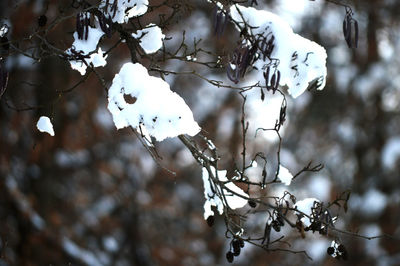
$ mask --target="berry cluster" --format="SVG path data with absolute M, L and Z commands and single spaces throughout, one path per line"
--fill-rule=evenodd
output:
M 340 243 L 333 240 L 330 247 L 328 247 L 327 252 L 329 255 L 339 260 L 341 259 L 346 260 L 347 260 L 348 254 L 346 249 L 343 244 Z
M 226 258 L 229 263 L 232 263 L 234 259 L 234 257 L 236 257 L 240 255 L 241 249 L 242 248 L 244 247 L 244 243 L 243 239 L 238 239 L 236 238 L 232 240 L 230 244 L 230 249 L 226 254 Z

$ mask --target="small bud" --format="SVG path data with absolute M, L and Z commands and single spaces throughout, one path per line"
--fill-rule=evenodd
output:
M 333 247 L 328 247 L 327 252 L 328 255 L 332 256 L 334 254 L 335 250 Z
M 229 250 L 226 254 L 226 258 L 229 263 L 232 263 L 234 258 L 234 256 L 232 252 L 230 251 Z
M 280 232 L 281 228 L 281 226 L 280 226 L 278 221 L 274 220 L 271 224 L 273 228 L 276 232 Z
M 343 244 L 340 244 L 338 247 L 338 251 L 341 252 L 345 252 L 346 250 Z
M 257 205 L 255 201 L 251 200 L 249 200 L 248 203 L 251 208 L 255 208 Z
M 213 217 L 212 215 L 207 218 L 207 223 L 209 227 L 212 227 L 214 223 L 215 220 L 214 215 Z
M 235 256 L 239 256 L 241 251 L 240 247 L 239 249 L 234 250 L 233 255 Z
M 240 243 L 238 239 L 234 239 L 233 241 L 232 239 L 232 246 L 234 251 L 239 250 L 240 250 Z
M 38 23 L 39 27 L 44 27 L 46 25 L 47 21 L 47 17 L 45 15 L 41 15 L 38 19 Z

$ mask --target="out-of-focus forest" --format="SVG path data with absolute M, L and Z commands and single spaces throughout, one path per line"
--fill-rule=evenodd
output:
M 8 85 L 0 100 L 0 265 L 227 265 L 225 255 L 230 243 L 225 237 L 224 220 L 217 217 L 213 227 L 209 227 L 203 217 L 204 196 L 201 170 L 186 147 L 176 137 L 155 144 L 161 158 L 157 163 L 130 129 L 116 130 L 107 107 L 107 93 L 95 74 L 83 76 L 70 68 L 69 63 L 56 56 L 49 56 L 38 62 L 15 51 L 36 45 L 29 35 L 38 29 L 38 18 L 44 14 L 50 24 L 58 17 L 63 17 L 47 36 L 62 51 L 71 46 L 75 23 L 73 1 L 32 0 L 20 1 L 2 0 L 0 4 L 0 20 L 10 26 L 8 37 L 14 47 L 9 55 L 2 54 L 2 65 L 9 73 Z M 346 213 L 340 212 L 336 227 L 350 231 L 355 234 L 342 234 L 341 241 L 348 250 L 348 260 L 338 260 L 325 253 L 332 239 L 316 234 L 308 234 L 304 240 L 297 234 L 286 233 L 287 248 L 306 251 L 312 260 L 301 254 L 280 251 L 268 252 L 247 244 L 234 262 L 239 265 L 400 265 L 400 60 L 400 2 L 393 0 L 345 1 L 351 7 L 360 27 L 358 48 L 348 48 L 341 29 L 346 8 L 328 1 L 284 0 L 258 1 L 256 8 L 270 10 L 288 21 L 295 32 L 322 45 L 327 51 L 328 80 L 324 90 L 306 92 L 297 99 L 287 98 L 287 120 L 282 137 L 281 159 L 289 169 L 299 169 L 311 161 L 324 164 L 324 168 L 317 173 L 308 173 L 294 180 L 288 189 L 300 197 L 315 197 L 328 202 L 346 190 L 351 192 Z M 238 93 L 229 89 L 216 87 L 193 75 L 172 75 L 164 76 L 171 88 L 184 98 L 206 135 L 219 149 L 222 165 L 228 168 L 240 153 L 241 99 Z M 213 5 L 204 0 L 170 1 L 171 5 L 181 5 L 170 24 L 163 32 L 166 36 L 164 43 L 167 48 L 179 46 L 184 31 L 189 50 L 194 38 L 206 49 L 222 55 L 223 64 L 227 62 L 226 57 L 236 46 L 240 34 L 228 23 L 223 36 L 216 38 L 213 27 Z M 128 62 L 132 57 L 124 45 L 119 45 L 109 54 L 107 67 L 97 69 L 108 86 L 123 63 Z M 189 59 L 164 62 L 162 67 L 178 72 L 192 69 L 217 80 L 227 80 L 225 69 L 212 69 L 193 63 Z M 36 123 L 41 115 L 49 116 L 56 132 L 54 137 L 37 130 Z M 249 149 L 254 145 L 265 145 L 265 152 L 275 153 L 276 138 L 269 141 L 249 143 Z M 160 21 L 158 12 L 147 12 L 140 20 L 144 24 Z M 262 234 L 264 224 L 255 216 L 247 222 Z M 104 43 L 110 47 L 118 41 L 118 36 L 114 35 Z M 375 236 L 388 234 L 387 237 L 368 240 L 355 235 Z M 265 106 L 274 101 L 266 95 Z M 262 113 L 257 119 L 268 118 L 268 113 Z M 144 58 L 141 63 L 146 64 L 152 59 Z M 163 1 L 149 1 L 155 6 Z M 165 7 L 166 14 L 173 11 Z

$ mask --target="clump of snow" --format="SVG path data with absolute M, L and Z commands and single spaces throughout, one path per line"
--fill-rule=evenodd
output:
M 126 63 L 122 67 L 119 73 L 115 75 L 112 85 L 108 92 L 108 108 L 112 115 L 115 126 L 119 129 L 130 126 L 146 137 L 153 136 L 156 140 L 161 141 L 169 137 L 175 137 L 182 134 L 187 134 L 193 136 L 199 132 L 200 128 L 194 120 L 192 112 L 183 99 L 177 94 L 171 91 L 168 83 L 159 78 L 155 77 L 149 75 L 146 68 L 138 63 Z M 128 96 L 135 100 L 134 103 L 129 103 L 125 100 L 125 96 Z
M 52 123 L 51 122 L 49 118 L 45 116 L 41 116 L 38 121 L 37 123 L 37 127 L 40 132 L 45 132 L 51 135 L 52 136 L 56 135 L 55 134 Z
M 288 186 L 290 185 L 293 178 L 293 176 L 288 169 L 281 165 L 279 167 L 279 172 L 278 177 L 281 182 Z
M 283 86 L 287 84 L 289 93 L 295 98 L 299 96 L 312 84 L 318 84 L 317 89 L 321 90 L 325 87 L 327 73 L 326 64 L 327 55 L 325 49 L 316 43 L 294 33 L 288 23 L 278 16 L 270 12 L 249 7 L 245 7 L 238 5 L 234 5 L 230 8 L 231 18 L 242 27 L 249 24 L 253 36 L 261 36 L 269 38 L 274 35 L 274 48 L 271 54 L 271 59 L 279 59 L 279 64 L 274 68 L 280 71 L 281 77 L 279 85 Z M 261 57 L 253 64 L 259 71 L 259 77 L 264 83 L 263 73 L 268 65 L 273 66 L 276 62 L 269 59 L 261 60 Z
M 82 60 L 71 60 L 70 63 L 72 69 L 79 71 L 81 75 L 85 75 L 88 64 L 92 63 L 94 67 L 103 66 L 107 65 L 105 60 L 107 56 L 104 57 L 103 52 L 100 47 L 97 53 L 89 54 L 95 50 L 96 50 L 98 43 L 100 39 L 105 33 L 99 27 L 88 27 L 88 36 L 87 40 L 78 38 L 78 32 L 73 33 L 74 41 L 71 48 L 66 51 L 66 54 L 73 56 L 78 53 L 85 57 L 90 56 Z
M 139 43 L 143 50 L 144 50 L 146 54 L 149 54 L 157 52 L 162 46 L 164 37 L 166 36 L 162 33 L 161 28 L 160 28 L 154 24 L 148 24 L 144 29 L 140 30 L 139 29 L 136 33 L 132 34 L 132 37 L 139 39 Z
M 107 59 L 108 56 L 106 54 L 104 57 L 104 53 L 100 47 L 99 46 L 98 52 L 90 55 L 90 60 L 88 62 L 92 63 L 94 67 L 100 67 L 100 66 L 104 67 L 107 63 L 106 59 Z
M 396 162 L 399 160 L 400 156 L 400 136 L 396 136 L 391 138 L 385 143 L 381 157 L 381 159 L 382 165 L 390 170 L 395 168 L 396 166 Z
M 314 203 L 316 202 L 320 202 L 318 199 L 314 198 L 306 198 L 306 199 L 299 201 L 298 200 L 294 206 L 300 212 L 296 212 L 300 215 L 304 214 L 303 213 L 311 217 L 312 215 L 312 208 L 314 207 Z M 307 225 L 307 227 L 311 225 L 311 223 L 310 219 L 306 217 L 302 217 L 301 220 L 306 227 Z
M 227 189 L 222 189 L 214 185 L 210 179 L 209 173 L 205 167 L 202 171 L 202 175 L 204 186 L 204 193 L 206 200 L 204 207 L 204 217 L 205 221 L 209 216 L 214 216 L 214 211 L 212 210 L 212 206 L 215 206 L 220 214 L 222 214 L 224 210 L 224 203 L 232 209 L 236 209 L 241 208 L 246 205 L 248 201 L 244 198 L 250 197 L 244 191 L 233 183 L 228 180 L 226 176 L 227 170 L 222 170 L 216 171 L 214 167 L 211 167 L 211 171 L 218 180 L 222 182 L 228 182 L 224 184 Z M 230 191 L 243 196 L 243 198 L 234 194 Z M 225 196 L 221 198 L 222 194 Z M 215 193 L 218 192 L 218 194 Z
M 9 29 L 8 25 L 7 24 L 3 24 L 0 29 L 0 37 L 3 37 L 8 33 Z
M 117 1 L 117 0 L 112 1 L 102 0 L 99 7 L 104 9 L 104 14 L 107 16 L 112 17 L 112 21 L 120 24 L 127 23 L 130 18 L 140 16 L 146 13 L 148 9 L 148 4 L 149 4 L 148 0 L 121 0 Z M 107 7 L 106 4 L 107 2 L 109 2 Z M 116 7 L 114 5 L 116 1 Z

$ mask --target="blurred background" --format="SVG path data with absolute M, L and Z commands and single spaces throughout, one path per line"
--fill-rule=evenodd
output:
M 90 75 L 83 84 L 66 92 L 83 78 L 78 72 L 71 70 L 68 63 L 53 56 L 36 62 L 19 53 L 13 52 L 1 62 L 9 72 L 9 85 L 0 100 L 0 265 L 226 265 L 225 253 L 229 250 L 229 240 L 225 239 L 224 219 L 216 217 L 216 223 L 211 229 L 203 219 L 204 194 L 200 168 L 177 137 L 155 144 L 162 160 L 157 164 L 129 128 L 117 131 L 107 108 L 107 94 L 94 74 Z M 303 175 L 295 180 L 289 188 L 277 187 L 273 193 L 287 189 L 300 198 L 314 197 L 327 202 L 349 189 L 351 194 L 347 213 L 339 213 L 337 227 L 368 236 L 387 234 L 393 237 L 367 240 L 347 235 L 339 236 L 349 253 L 347 261 L 339 261 L 327 255 L 326 250 L 333 239 L 309 233 L 304 239 L 289 230 L 283 231 L 294 250 L 306 250 L 313 261 L 303 255 L 284 252 L 267 252 L 247 244 L 235 261 L 235 265 L 400 265 L 400 59 L 400 2 L 392 0 L 345 1 L 352 7 L 360 28 L 358 49 L 348 49 L 341 30 L 346 8 L 326 1 L 287 0 L 259 1 L 257 8 L 269 10 L 280 15 L 292 26 L 295 32 L 322 45 L 327 51 L 328 80 L 324 90 L 307 92 L 295 100 L 288 96 L 288 121 L 283 129 L 282 164 L 295 173 L 310 161 L 326 165 L 321 172 Z M 214 140 L 221 157 L 221 168 L 230 169 L 241 151 L 240 118 L 241 98 L 236 91 L 216 87 L 190 75 L 167 75 L 166 79 L 173 90 L 184 98 L 208 138 Z M 230 24 L 221 38 L 214 37 L 212 14 L 213 6 L 205 1 L 168 1 L 181 6 L 171 23 L 163 32 L 166 36 L 165 46 L 172 49 L 180 44 L 184 30 L 188 49 L 193 49 L 193 38 L 202 39 L 202 48 L 220 54 L 224 63 L 239 39 L 239 34 Z M 0 4 L 0 20 L 10 26 L 9 39 L 22 44 L 21 50 L 35 45 L 35 40 L 20 41 L 36 30 L 38 16 L 45 14 L 50 23 L 59 16 L 73 13 L 72 1 L 18 1 L 2 0 Z M 177 71 L 195 70 L 207 77 L 229 83 L 224 69 L 210 69 L 195 63 L 170 60 L 160 65 L 165 69 Z M 130 61 L 129 51 L 124 45 L 120 45 L 109 54 L 107 67 L 98 69 L 108 86 L 123 63 Z M 70 47 L 76 19 L 72 17 L 59 23 L 48 35 L 50 42 L 63 51 Z M 251 102 L 247 105 L 249 118 L 276 120 L 268 115 L 281 105 L 268 93 L 262 109 Z M 273 157 L 278 139 L 266 137 L 249 143 L 249 150 L 260 149 Z M 42 114 L 51 118 L 55 132 L 54 138 L 37 130 L 36 123 Z M 248 219 L 249 230 L 262 235 L 266 219 L 255 214 Z M 171 13 L 172 9 L 165 8 L 147 14 L 140 20 L 145 24 L 159 21 L 160 12 Z M 102 47 L 108 48 L 118 41 L 117 33 L 112 38 L 104 41 Z M 163 1 L 150 1 L 150 5 L 157 5 Z M 150 64 L 148 59 L 142 59 L 143 65 Z M 171 175 L 164 167 L 176 173 Z

